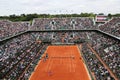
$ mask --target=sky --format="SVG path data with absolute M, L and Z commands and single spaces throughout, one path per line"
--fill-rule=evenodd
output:
M 80 14 L 81 12 L 85 13 L 85 12 L 89 13 L 93 12 L 91 13 L 97 13 L 95 14 L 102 13 L 106 14 L 110 13 L 113 14 L 120 13 L 120 0 L 0 0 L 0 16 L 6 16 L 14 14 L 18 15 L 23 14 L 31 14 L 33 13 L 42 14 L 46 13 L 44 14 L 71 14 L 76 13 Z

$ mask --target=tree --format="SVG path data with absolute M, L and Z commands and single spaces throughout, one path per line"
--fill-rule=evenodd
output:
M 111 20 L 112 16 L 109 12 L 108 17 L 109 18 L 110 18 Z
M 104 15 L 104 13 L 100 13 L 97 15 Z

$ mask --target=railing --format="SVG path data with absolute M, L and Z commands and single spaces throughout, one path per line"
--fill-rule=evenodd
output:
M 27 33 L 38 32 L 44 33 L 45 32 L 50 32 L 48 33 L 55 32 L 98 32 L 105 35 L 110 37 L 116 40 L 120 41 L 120 38 L 116 37 L 115 36 L 108 33 L 104 32 L 100 30 L 96 30 L 90 29 L 88 30 L 31 30 L 27 31 L 14 35 L 10 37 L 8 37 L 2 40 L 0 40 L 0 45 L 7 41 L 11 39 L 19 36 Z

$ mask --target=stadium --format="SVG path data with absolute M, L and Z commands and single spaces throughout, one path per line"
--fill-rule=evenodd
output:
M 120 0 L 11 0 L 1 0 L 0 3 L 0 80 L 120 80 Z
M 88 17 L 68 17 L 64 18 L 34 18 L 31 26 L 29 22 L 14 22 L 7 20 L 1 20 L 0 23 L 1 32 L 0 33 L 0 40 L 1 38 L 0 45 L 0 79 L 5 80 L 59 80 L 119 80 L 120 78 L 120 54 L 119 56 L 120 50 L 120 18 L 118 17 L 113 17 L 113 18 L 102 25 L 99 26 L 94 24 L 95 22 L 94 18 Z

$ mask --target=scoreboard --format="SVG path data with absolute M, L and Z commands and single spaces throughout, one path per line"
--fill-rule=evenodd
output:
M 108 17 L 104 15 L 96 15 L 96 17 L 95 21 L 98 22 L 104 22 L 108 21 Z

